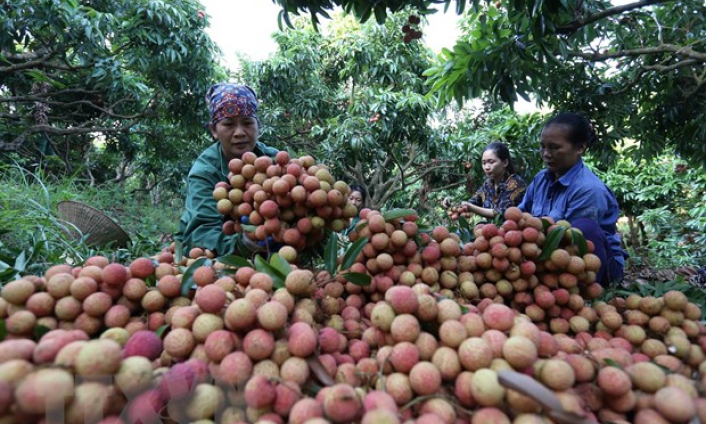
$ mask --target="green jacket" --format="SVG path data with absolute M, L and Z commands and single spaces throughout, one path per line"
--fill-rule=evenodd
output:
M 179 231 L 174 237 L 183 243 L 185 253 L 194 246 L 212 250 L 219 256 L 229 254 L 234 250 L 235 244 L 241 234 L 227 235 L 223 233 L 222 228 L 225 217 L 219 213 L 216 207 L 216 202 L 212 194 L 216 184 L 221 181 L 226 181 L 229 172 L 227 160 L 222 151 L 220 143 L 216 142 L 200 154 L 190 169 L 187 180 L 187 193 L 185 201 L 185 211 L 181 217 Z M 253 152 L 259 156 L 267 155 L 273 157 L 277 154 L 278 150 L 257 141 Z

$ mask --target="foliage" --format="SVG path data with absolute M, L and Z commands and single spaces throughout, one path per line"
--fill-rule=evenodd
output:
M 466 181 L 463 186 L 439 193 L 440 195 L 450 197 L 453 203 L 457 204 L 470 198 L 484 182 L 485 178 L 480 159 L 487 144 L 493 141 L 500 141 L 508 146 L 516 172 L 529 184 L 532 179 L 544 166 L 539 153 L 538 142 L 544 119 L 539 113 L 521 115 L 504 106 L 491 105 L 479 110 L 464 109 L 460 110 L 447 109 L 446 119 L 441 120 L 435 132 L 438 138 L 435 145 L 440 157 L 456 157 L 461 160 L 455 174 L 435 175 L 435 177 L 449 183 L 460 175 Z
M 161 250 L 169 240 L 169 234 L 176 230 L 179 208 L 165 210 L 152 208 L 149 199 L 126 195 L 120 187 L 110 186 L 106 188 L 88 189 L 77 185 L 75 180 L 71 178 L 55 182 L 50 178 L 44 181 L 45 174 L 32 173 L 18 166 L 2 166 L 0 170 L 0 186 L 4 187 L 0 192 L 0 283 L 13 280 L 19 274 L 41 274 L 49 266 L 61 263 L 80 263 L 92 255 L 101 254 L 116 261 L 127 262 L 137 257 L 152 255 Z M 117 221 L 130 235 L 132 240 L 126 249 L 116 249 L 109 246 L 98 248 L 86 246 L 83 239 L 76 240 L 67 234 L 70 229 L 78 230 L 58 216 L 56 206 L 59 201 L 68 199 L 82 201 L 103 211 Z
M 350 18 L 338 17 L 331 22 L 323 35 L 301 21 L 295 22 L 295 28 L 274 34 L 280 49 L 270 60 L 258 63 L 246 63 L 239 77 L 257 86 L 265 110 L 263 140 L 273 140 L 277 146 L 286 146 L 294 152 L 312 154 L 331 168 L 334 173 L 350 182 L 362 183 L 368 191 L 369 206 L 379 208 L 396 192 L 422 173 L 424 164 L 433 147 L 428 124 L 432 103 L 424 98 L 424 85 L 421 73 L 430 65 L 430 53 L 417 43 L 404 44 L 396 34 L 404 17 L 394 15 L 383 27 L 372 23 L 361 25 Z
M 360 25 L 349 17 L 335 16 L 326 28 L 316 31 L 303 20 L 294 21 L 294 27 L 275 34 L 279 49 L 270 59 L 262 62 L 245 61 L 238 78 L 257 87 L 263 106 L 263 140 L 297 154 L 311 154 L 330 167 L 337 177 L 363 185 L 368 193 L 368 208 L 415 208 L 423 215 L 438 215 L 436 193 L 443 197 L 454 191 L 464 198 L 484 179 L 479 162 L 482 150 L 489 141 L 498 140 L 506 141 L 516 153 L 534 148 L 539 122 L 538 115 L 520 116 L 504 107 L 470 111 L 466 108 L 435 112 L 433 102 L 424 97 L 426 90 L 420 73 L 430 65 L 430 53 L 417 43 L 403 43 L 397 29 L 404 23 L 409 10 L 394 15 L 383 25 L 368 23 Z M 530 177 L 538 168 L 539 156 L 524 155 L 527 159 L 521 165 Z
M 2 257 L 0 267 L 5 268 L 0 281 L 11 281 L 21 273 L 37 273 L 50 264 L 79 260 L 88 256 L 88 249 L 82 249 L 74 244 L 66 233 L 69 224 L 62 222 L 52 211 L 52 200 L 48 187 L 36 176 L 18 167 L 12 170 L 5 170 L 2 184 L 4 189 L 0 191 L 0 237 L 0 253 Z
M 706 164 L 706 128 L 701 124 L 706 118 L 706 75 L 703 70 L 706 57 L 703 34 L 706 29 L 706 4 L 702 1 L 639 1 L 619 5 L 603 0 L 565 0 L 559 1 L 525 0 L 471 1 L 460 0 L 426 1 L 382 1 L 366 6 L 360 0 L 317 0 L 301 1 L 277 0 L 285 12 L 292 13 L 307 9 L 315 16 L 338 4 L 365 22 L 373 12 L 379 22 L 386 19 L 385 10 L 395 11 L 406 6 L 418 8 L 421 14 L 433 12 L 434 3 L 455 4 L 457 13 L 462 14 L 468 2 L 469 10 L 463 17 L 461 37 L 453 48 L 444 50 L 437 63 L 426 72 L 430 83 L 443 102 L 458 101 L 490 94 L 494 98 L 511 104 L 520 97 L 531 97 L 558 110 L 572 110 L 584 113 L 591 118 L 604 143 L 600 147 L 600 160 L 609 164 L 614 148 L 628 138 L 640 140 L 640 145 L 629 152 L 638 158 L 653 158 L 669 147 L 698 167 Z
M 702 288 L 692 285 L 685 281 L 681 275 L 674 280 L 658 284 L 633 283 L 626 286 L 613 286 L 605 289 L 601 300 L 608 301 L 616 297 L 626 297 L 632 294 L 637 294 L 643 297 L 661 297 L 669 291 L 673 290 L 681 292 L 685 294 L 689 300 L 699 306 L 701 310 L 706 309 L 706 291 Z
M 250 267 L 271 277 L 273 281 L 274 289 L 284 288 L 287 276 L 293 269 L 289 263 L 276 252 L 259 252 L 249 259 L 233 254 L 223 256 L 215 259 L 199 258 L 184 270 L 181 285 L 183 294 L 187 294 L 194 284 L 193 275 L 196 269 L 202 266 L 212 266 L 214 262 L 218 262 L 228 267 Z M 337 237 L 329 237 L 323 252 L 323 264 L 309 264 L 313 269 L 323 268 L 328 274 L 329 278 L 333 279 L 340 274 L 355 285 L 366 286 L 371 283 L 371 276 L 363 273 L 350 272 L 348 270 L 362 250 L 368 239 L 364 237 L 346 247 L 341 253 L 342 262 L 338 264 L 339 253 Z M 387 212 L 392 214 L 404 211 L 402 210 L 395 210 Z M 404 210 L 406 216 L 410 210 Z M 177 241 L 178 245 L 182 244 Z
M 346 13 L 355 14 L 364 24 L 373 14 L 378 24 L 384 23 L 388 16 L 388 11 L 393 13 L 401 11 L 407 7 L 418 9 L 423 12 L 427 10 L 429 6 L 438 1 L 420 0 L 399 1 L 397 0 L 380 0 L 373 2 L 366 0 L 311 0 L 307 1 L 293 0 L 271 0 L 275 3 L 280 5 L 283 8 L 279 15 L 279 23 L 282 28 L 282 20 L 291 27 L 292 25 L 290 14 L 298 15 L 305 10 L 309 11 L 312 22 L 315 27 L 319 25 L 318 14 L 328 18 L 330 17 L 329 12 L 335 7 L 342 7 Z M 458 1 L 458 7 L 457 12 L 462 13 L 465 1 Z
M 706 177 L 700 169 L 690 167 L 682 161 L 671 155 L 662 155 L 656 161 L 636 160 L 629 157 L 619 158 L 614 169 L 607 172 L 596 171 L 599 176 L 614 192 L 622 210 L 628 221 L 627 245 L 631 248 L 633 256 L 643 257 L 651 266 L 664 267 L 701 264 L 706 262 L 706 231 Z
M 158 1 L 140 0 L 124 2 L 75 0 L 4 1 L 0 7 L 0 109 L 0 152 L 15 152 L 30 169 L 41 168 L 56 175 L 82 174 L 92 183 L 123 182 L 133 176 L 133 186 L 148 191 L 160 183 L 175 191 L 189 163 L 204 144 L 192 143 L 202 137 L 205 112 L 203 94 L 208 86 L 223 74 L 214 65 L 219 51 L 204 31 L 208 21 L 197 12 L 202 7 L 197 0 Z M 1 161 L 8 163 L 7 155 Z

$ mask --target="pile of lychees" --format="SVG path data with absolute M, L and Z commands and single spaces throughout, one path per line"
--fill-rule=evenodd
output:
M 298 251 L 322 241 L 327 228 L 337 232 L 347 227 L 349 219 L 357 214 L 357 210 L 348 200 L 350 189 L 344 181 L 335 181 L 325 166 L 316 163 L 312 156 L 290 159 L 288 152 L 280 151 L 274 160 L 267 156 L 257 156 L 251 152 L 229 162 L 228 182 L 218 182 L 213 193 L 219 212 L 228 218 L 223 225 L 223 231 L 227 234 L 244 231 L 253 239 L 261 241 L 271 240 L 277 243 L 290 246 Z

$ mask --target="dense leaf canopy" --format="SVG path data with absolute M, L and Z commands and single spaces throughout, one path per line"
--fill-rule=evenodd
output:
M 184 153 L 179 144 L 202 136 L 204 119 L 203 92 L 216 78 L 218 49 L 204 31 L 207 23 L 197 0 L 162 1 L 158 0 L 113 1 L 91 0 L 19 0 L 0 4 L 0 152 L 35 161 L 45 161 L 47 157 L 59 158 L 69 173 L 84 162 L 98 174 L 99 160 L 90 157 L 98 144 L 121 154 L 122 161 L 102 165 L 119 169 L 117 179 L 131 174 L 136 166 L 142 167 L 147 175 L 167 168 L 166 163 Z M 132 163 L 139 155 L 141 163 Z
M 279 50 L 263 62 L 244 61 L 239 78 L 255 86 L 263 105 L 263 140 L 298 154 L 311 154 L 331 168 L 334 174 L 350 183 L 362 184 L 368 190 L 368 207 L 394 206 L 433 210 L 438 203 L 435 195 L 468 198 L 484 178 L 479 159 L 486 144 L 495 140 L 507 141 L 514 152 L 528 153 L 530 146 L 535 146 L 540 117 L 536 115 L 521 117 L 507 110 L 438 110 L 433 98 L 426 96 L 428 89 L 421 74 L 432 65 L 433 54 L 420 43 L 404 43 L 398 28 L 407 22 L 410 11 L 406 10 L 391 15 L 382 26 L 370 21 L 361 25 L 349 15 L 334 14 L 326 27 L 317 31 L 303 19 L 293 19 L 293 27 L 274 34 Z M 540 167 L 539 155 L 533 152 L 523 155 L 518 164 L 530 178 Z
M 431 13 L 436 4 L 443 3 L 462 15 L 462 35 L 452 48 L 444 50 L 438 63 L 426 72 L 434 94 L 439 94 L 443 103 L 488 95 L 511 104 L 520 97 L 530 97 L 557 110 L 575 110 L 588 115 L 603 138 L 603 158 L 609 158 L 613 147 L 630 139 L 639 141 L 633 152 L 639 157 L 654 157 L 667 148 L 699 165 L 706 163 L 706 80 L 704 69 L 706 62 L 706 4 L 699 0 L 676 1 L 646 0 L 616 4 L 603 0 L 499 0 L 495 2 L 474 0 L 406 1 L 388 0 L 369 2 L 354 0 L 275 0 L 283 7 L 282 18 L 286 22 L 289 15 L 308 11 L 315 17 L 336 6 L 355 14 L 362 22 L 374 15 L 378 22 L 385 21 L 387 11 L 396 11 L 408 6 L 418 9 L 419 14 Z

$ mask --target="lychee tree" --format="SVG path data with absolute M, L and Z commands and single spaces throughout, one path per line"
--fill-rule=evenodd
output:
M 509 147 L 515 171 L 528 182 L 544 166 L 539 154 L 537 141 L 543 124 L 543 117 L 537 113 L 521 115 L 500 104 L 488 102 L 477 109 L 464 109 L 447 114 L 435 129 L 438 140 L 434 147 L 439 157 L 456 157 L 462 159 L 453 161 L 455 167 L 453 171 L 443 175 L 433 175 L 450 185 L 449 189 L 439 191 L 432 196 L 435 204 L 440 205 L 442 198 L 449 198 L 452 205 L 458 205 L 461 200 L 468 200 L 483 183 L 486 177 L 482 169 L 480 158 L 487 144 L 494 141 L 501 141 Z M 463 184 L 459 186 L 451 185 L 452 181 L 459 178 L 463 179 Z M 411 192 L 413 196 L 419 194 Z
M 205 119 L 202 92 L 219 77 L 214 62 L 219 50 L 204 31 L 207 21 L 197 0 L 181 0 L 167 3 L 146 1 L 117 2 L 60 0 L 35 2 L 19 1 L 4 3 L 0 9 L 0 18 L 4 23 L 0 31 L 0 82 L 0 149 L 5 161 L 10 154 L 21 163 L 42 163 L 46 171 L 84 176 L 91 182 L 122 182 L 132 176 L 140 176 L 139 188 L 148 188 L 162 177 L 157 177 L 162 169 L 184 168 L 178 162 L 184 157 L 188 163 L 202 146 L 195 142 L 204 133 L 201 124 Z
M 654 161 L 636 161 L 629 157 L 623 157 L 618 160 L 616 169 L 609 172 L 599 172 L 599 176 L 612 188 L 627 219 L 628 228 L 626 240 L 626 245 L 630 247 L 635 260 L 658 268 L 700 264 L 706 259 L 706 250 L 704 246 L 706 234 L 699 230 L 706 226 L 706 210 L 704 206 L 706 189 L 706 178 L 700 170 L 671 155 L 662 155 Z
M 434 207 L 430 193 L 464 186 L 471 170 L 465 165 L 476 162 L 480 155 L 479 146 L 490 141 L 483 138 L 493 131 L 467 141 L 474 129 L 460 121 L 476 117 L 462 116 L 457 124 L 462 130 L 450 129 L 455 124 L 441 125 L 442 132 L 431 121 L 448 123 L 457 118 L 435 112 L 434 99 L 428 96 L 421 72 L 431 64 L 431 53 L 419 42 L 405 43 L 399 36 L 400 26 L 407 25 L 409 12 L 404 11 L 394 15 L 383 25 L 373 23 L 359 24 L 350 17 L 337 16 L 320 33 L 301 19 L 293 21 L 294 28 L 274 34 L 280 50 L 267 60 L 255 63 L 245 60 L 239 78 L 257 86 L 263 106 L 263 139 L 280 148 L 286 148 L 297 153 L 310 153 L 329 166 L 337 177 L 363 185 L 369 193 L 369 207 L 412 207 L 425 211 Z
M 419 14 L 432 13 L 440 2 L 462 15 L 462 34 L 453 47 L 443 51 L 439 61 L 426 72 L 433 92 L 438 93 L 444 103 L 489 95 L 511 104 L 521 97 L 534 99 L 557 110 L 573 110 L 588 114 L 602 138 L 603 163 L 611 163 L 613 149 L 628 137 L 640 141 L 640 148 L 632 152 L 634 156 L 651 158 L 660 155 L 666 147 L 701 167 L 706 163 L 706 131 L 703 127 L 705 94 L 703 68 L 706 58 L 704 39 L 706 6 L 700 0 L 679 2 L 655 0 L 616 3 L 599 0 L 575 0 L 546 2 L 542 0 L 467 1 L 463 0 L 425 1 L 421 0 L 368 2 L 357 0 L 314 0 L 304 1 L 276 0 L 282 7 L 281 19 L 287 22 L 291 15 L 308 12 L 314 21 L 337 5 L 364 21 L 374 15 L 380 24 L 392 13 L 411 6 Z

